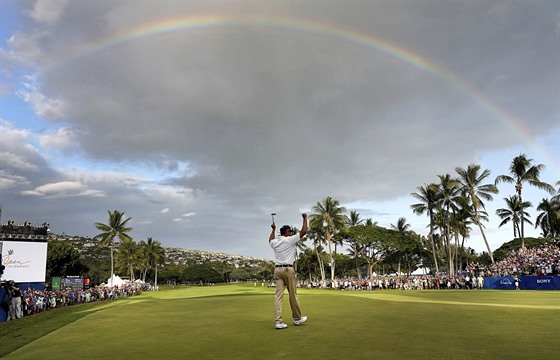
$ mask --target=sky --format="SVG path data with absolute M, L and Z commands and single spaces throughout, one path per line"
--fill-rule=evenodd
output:
M 268 243 L 272 212 L 278 225 L 301 226 L 301 215 L 330 195 L 346 208 L 387 228 L 404 216 L 415 232 L 427 236 L 427 216 L 413 214 L 410 205 L 417 202 L 410 194 L 444 174 L 456 175 L 455 168 L 476 164 L 491 171 L 487 183 L 508 172 L 512 159 L 521 154 L 545 166 L 540 179 L 555 185 L 560 179 L 560 2 L 428 1 L 50 1 L 0 0 L 0 187 L 1 221 L 50 223 L 52 233 L 83 236 L 96 236 L 95 222 L 108 223 L 108 211 L 125 211 L 136 242 L 151 237 L 167 246 L 273 259 Z M 484 225 L 492 251 L 513 238 L 512 225 L 501 226 L 495 212 L 514 191 L 513 184 L 500 184 L 493 201 L 485 203 L 490 220 Z M 534 205 L 529 212 L 534 222 L 539 201 L 551 195 L 526 185 L 522 196 Z M 466 244 L 480 253 L 486 248 L 475 227 Z M 540 231 L 529 225 L 525 236 L 538 236 Z

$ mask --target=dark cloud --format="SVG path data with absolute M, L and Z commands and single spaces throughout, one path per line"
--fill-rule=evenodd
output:
M 10 152 L 35 164 L 34 174 L 4 161 L 3 182 L 25 177 L 17 187 L 3 188 L 3 200 L 13 215 L 34 214 L 39 222 L 47 216 L 59 231 L 92 234 L 94 221 L 103 221 L 107 210 L 121 209 L 134 218 L 137 237 L 153 236 L 170 245 L 262 255 L 269 253 L 266 244 L 269 212 L 279 211 L 287 222 L 300 223 L 297 215 L 328 195 L 347 203 L 400 200 L 437 175 L 474 162 L 489 151 L 527 145 L 526 138 L 511 125 L 513 119 L 540 136 L 558 130 L 558 53 L 557 6 L 549 2 L 500 4 L 463 2 L 431 3 L 352 2 L 348 3 L 226 3 L 90 2 L 86 4 L 69 2 L 55 8 L 25 6 L 32 15 L 10 43 L 12 50 L 22 49 L 21 56 L 37 65 L 43 105 L 55 102 L 65 115 L 43 120 L 70 130 L 56 134 L 71 137 L 83 160 L 66 166 L 41 148 L 37 154 L 20 147 Z M 218 15 L 224 22 L 136 37 L 129 41 L 109 42 L 173 19 L 195 18 Z M 391 210 L 383 216 L 394 215 L 393 224 L 400 215 Z M 407 203 L 401 216 L 411 216 Z M 384 212 L 370 209 L 370 217 Z M 3 119 L 16 125 L 19 119 Z M 56 192 L 67 196 L 51 197 Z

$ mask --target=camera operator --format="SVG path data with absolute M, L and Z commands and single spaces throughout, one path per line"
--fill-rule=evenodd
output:
M 8 316 L 8 321 L 18 319 L 23 317 L 22 310 L 22 294 L 20 289 L 18 285 L 14 281 L 10 281 L 7 287 L 7 291 L 11 299 L 10 304 Z

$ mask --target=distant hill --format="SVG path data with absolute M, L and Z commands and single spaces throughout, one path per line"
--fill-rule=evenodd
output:
M 259 266 L 264 263 L 272 262 L 272 260 L 240 255 L 235 255 L 218 252 L 213 252 L 201 250 L 166 247 L 164 247 L 166 258 L 166 265 L 181 265 L 200 264 L 206 262 L 218 262 L 227 263 L 236 267 L 242 267 L 246 266 L 255 267 Z M 98 247 L 99 241 L 88 237 L 53 234 L 49 235 L 49 241 L 64 241 L 69 243 L 84 256 L 99 258 L 103 258 L 109 255 L 109 247 L 102 248 Z

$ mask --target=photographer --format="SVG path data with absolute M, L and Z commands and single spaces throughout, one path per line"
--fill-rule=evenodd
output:
M 8 321 L 18 319 L 23 317 L 22 312 L 22 294 L 20 289 L 18 285 L 14 281 L 10 281 L 7 288 L 7 291 L 11 299 L 10 304 L 8 316 Z

